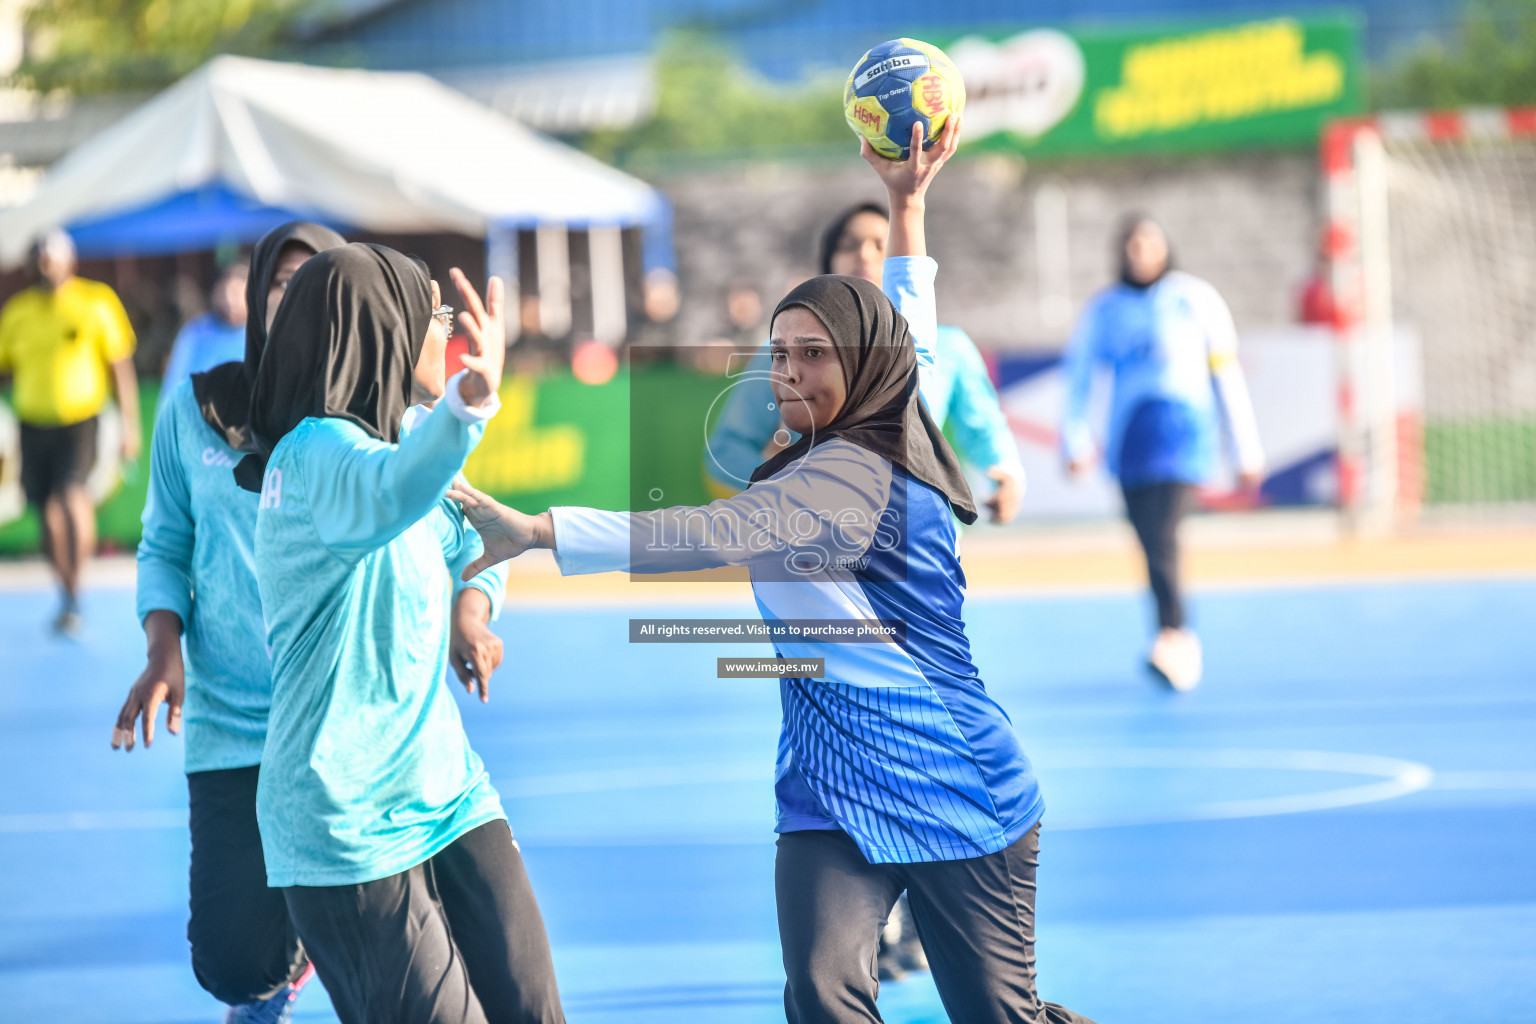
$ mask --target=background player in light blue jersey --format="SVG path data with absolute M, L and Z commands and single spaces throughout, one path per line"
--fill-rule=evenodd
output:
M 256 817 L 256 790 L 271 694 L 270 669 L 253 559 L 257 496 L 236 485 L 232 471 L 248 443 L 249 386 L 289 278 L 313 253 L 345 244 L 343 237 L 320 225 L 294 221 L 270 232 L 256 245 L 244 303 L 253 313 L 247 324 L 246 359 L 222 365 L 182 381 L 162 403 L 152 443 L 150 489 L 138 559 L 138 611 L 149 641 L 149 665 L 130 691 L 114 731 L 113 746 L 133 749 L 136 720 L 142 715 L 145 746 L 152 742 L 158 706 L 166 703 L 169 731 L 178 732 L 184 716 L 187 729 L 184 759 L 188 780 L 192 845 L 189 882 L 191 913 L 188 932 L 195 975 L 206 990 L 231 1006 L 229 1022 L 285 1021 L 309 967 L 279 891 L 268 888 Z M 479 630 L 500 599 L 504 580 L 499 572 L 464 584 L 456 606 L 481 615 Z M 455 649 L 480 649 L 478 633 L 456 635 Z M 450 569 L 455 580 L 477 542 Z M 187 664 L 184 668 L 180 640 L 185 634 Z
M 1082 313 L 1065 355 L 1067 399 L 1061 430 L 1063 452 L 1072 473 L 1081 474 L 1093 464 L 1097 449 L 1086 415 L 1095 367 L 1112 370 L 1113 388 L 1105 451 L 1105 464 L 1121 485 L 1128 516 L 1144 551 L 1160 625 L 1147 661 L 1157 675 L 1175 689 L 1186 690 L 1198 685 L 1202 670 L 1201 644 L 1186 624 L 1178 571 L 1178 529 L 1197 487 L 1217 472 L 1223 427 L 1244 489 L 1256 490 L 1262 480 L 1264 459 L 1244 376 L 1236 357 L 1237 335 L 1230 311 L 1210 283 L 1172 268 L 1168 242 L 1160 226 L 1144 216 L 1129 217 L 1119 238 L 1120 281 L 1093 296 Z
M 471 341 L 463 372 L 443 381 L 446 334 L 433 312 L 438 300 L 422 264 L 385 247 L 354 244 L 319 254 L 294 274 L 253 388 L 250 419 L 257 452 L 238 467 L 242 485 L 260 482 L 255 544 L 258 583 L 273 663 L 272 707 L 256 804 L 269 884 L 282 890 L 291 918 L 344 1024 L 465 1024 L 563 1021 L 543 922 L 496 792 L 464 733 L 456 702 L 440 681 L 446 651 L 449 587 L 441 575 L 443 559 L 459 558 L 467 537 L 461 512 L 443 495 L 495 412 L 504 353 L 501 282 L 492 280 L 487 309 L 459 271 L 452 272 L 469 308 L 461 318 Z M 405 435 L 400 430 L 414 383 L 442 400 Z
M 922 394 L 936 423 L 953 434 L 959 454 L 971 465 L 982 468 L 995 484 L 987 503 L 993 523 L 1007 523 L 1016 516 L 1024 489 L 1024 473 L 1018 449 L 982 356 L 967 334 L 957 326 L 939 325 L 934 344 L 934 364 L 922 376 Z M 775 434 L 784 428 L 769 385 L 769 357 L 766 349 L 752 358 L 740 383 L 735 385 L 709 437 L 705 457 L 705 474 L 713 497 L 728 497 L 741 489 L 775 445 Z M 888 208 L 876 203 L 863 203 L 845 211 L 824 231 L 818 255 L 820 273 L 860 277 L 880 287 L 889 223 Z M 792 431 L 784 430 L 784 444 L 799 439 Z
M 482 564 L 535 547 L 552 548 L 563 574 L 624 570 L 646 573 L 746 564 L 762 617 L 772 626 L 880 621 L 896 625 L 897 635 L 875 643 L 830 643 L 807 634 L 774 641 L 783 659 L 822 659 L 821 672 L 780 680 L 784 719 L 776 770 L 777 823 L 776 898 L 787 983 L 784 1006 L 791 1022 L 877 1022 L 875 956 L 881 925 L 905 889 L 949 1019 L 968 1023 L 1083 1020 L 1067 1009 L 1040 1001 L 1034 976 L 1033 911 L 1041 799 L 1037 782 L 1006 713 L 987 693 L 972 660 L 962 612 L 964 581 L 956 552 L 955 518 L 970 524 L 977 513 L 960 465 L 917 392 L 919 367 L 932 361 L 935 263 L 925 256 L 922 197 L 959 138 L 953 116 L 938 146 L 925 155 L 915 127 L 910 160 L 891 163 L 862 148 L 890 190 L 894 216 L 882 290 L 859 278 L 820 275 L 799 286 L 777 306 L 771 329 L 775 397 L 787 426 L 803 437 L 755 470 L 745 491 L 707 506 L 626 513 L 567 507 L 528 517 L 466 487 L 454 492 L 486 540 Z
M 209 309 L 183 325 L 175 338 L 162 377 L 159 404 L 162 408 L 177 387 L 195 374 L 200 374 L 222 364 L 242 361 L 247 339 L 246 326 L 249 310 L 247 295 L 250 267 L 243 261 L 236 261 L 223 270 L 209 295 Z

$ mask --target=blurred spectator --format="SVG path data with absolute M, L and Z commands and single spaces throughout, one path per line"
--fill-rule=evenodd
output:
M 1328 243 L 1326 235 L 1320 245 L 1313 271 L 1304 284 L 1300 295 L 1298 318 L 1301 323 L 1333 325 L 1335 321 L 1336 307 L 1330 277 L 1330 258 L 1328 254 Z
M 21 425 L 21 477 L 27 500 L 40 514 L 44 550 L 64 594 L 55 629 L 69 635 L 80 629 L 78 590 L 80 571 L 95 547 L 95 510 L 84 486 L 96 459 L 98 417 L 108 397 L 109 378 L 114 385 L 122 416 L 122 456 L 133 461 L 141 448 L 137 384 L 132 365 L 135 337 L 119 299 L 108 285 L 75 277 L 75 247 L 67 234 L 56 230 L 32 246 L 27 267 L 30 286 L 12 298 L 0 313 L 0 374 L 14 375 L 14 408 Z
M 249 265 L 242 260 L 227 267 L 216 282 L 209 297 L 209 311 L 185 323 L 174 341 L 163 376 L 160 393 L 161 403 L 181 381 L 226 362 L 243 360 L 245 349 L 245 323 L 248 315 L 245 294 Z
M 743 282 L 737 282 L 731 286 L 727 294 L 726 309 L 731 330 L 726 339 L 741 348 L 755 348 L 761 344 L 766 329 L 763 322 L 764 308 L 761 295 L 753 285 Z
M 722 334 L 699 345 L 686 347 L 686 360 L 695 370 L 714 376 L 723 376 L 729 373 L 737 356 L 754 352 L 761 346 L 766 333 L 766 326 L 763 322 L 764 311 L 762 298 L 756 287 L 747 282 L 739 281 L 729 287 L 725 301 L 726 324 Z
M 643 282 L 643 307 L 646 318 L 653 323 L 664 323 L 672 320 L 679 312 L 680 298 L 677 278 L 674 272 L 658 266 L 647 273 Z
M 1174 269 L 1168 241 L 1161 227 L 1146 217 L 1134 216 L 1126 220 L 1117 244 L 1121 280 L 1093 296 L 1082 314 L 1064 357 L 1068 396 L 1061 432 L 1064 455 L 1073 474 L 1085 473 L 1094 460 L 1095 446 L 1086 415 L 1094 368 L 1102 365 L 1114 373 L 1106 463 L 1121 485 L 1128 517 L 1143 548 L 1160 627 L 1148 657 L 1149 666 L 1171 687 L 1184 691 L 1198 684 L 1203 670 L 1199 640 L 1186 626 L 1179 576 L 1178 530 L 1198 485 L 1207 482 L 1217 468 L 1221 428 L 1225 426 L 1244 490 L 1256 491 L 1262 479 L 1263 455 L 1243 373 L 1236 357 L 1237 334 L 1227 305 L 1209 283 Z

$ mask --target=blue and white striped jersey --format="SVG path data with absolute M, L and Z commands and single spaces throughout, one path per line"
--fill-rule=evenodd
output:
M 553 508 L 557 560 L 564 574 L 610 571 L 663 572 L 731 565 L 748 566 L 759 610 L 766 622 L 898 620 L 906 635 L 882 642 L 779 641 L 774 647 L 783 658 L 825 658 L 823 676 L 781 681 L 784 718 L 776 773 L 777 831 L 843 828 L 873 863 L 938 861 L 982 856 L 1004 848 L 1037 823 L 1044 809 L 1036 779 L 1005 712 L 987 693 L 971 658 L 962 615 L 965 582 L 956 551 L 957 532 L 945 495 L 879 456 L 839 438 L 814 447 L 801 461 L 731 497 L 704 505 L 634 513 Z M 932 358 L 934 263 L 923 256 L 887 259 L 884 285 L 911 326 L 921 362 Z

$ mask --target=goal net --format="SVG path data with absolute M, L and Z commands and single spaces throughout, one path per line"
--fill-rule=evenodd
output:
M 1399 518 L 1418 506 L 1480 512 L 1536 513 L 1536 115 L 1536 111 L 1491 110 L 1446 114 L 1394 114 L 1344 127 L 1330 141 L 1330 214 L 1342 240 L 1333 278 L 1341 300 L 1341 477 L 1345 507 L 1366 519 Z M 1404 419 L 1393 393 L 1410 378 L 1418 392 L 1419 416 Z M 1418 366 L 1400 366 L 1404 358 L 1417 358 Z

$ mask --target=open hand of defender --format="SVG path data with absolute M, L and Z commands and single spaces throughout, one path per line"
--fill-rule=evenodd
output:
M 499 389 L 503 370 L 506 344 L 504 313 L 504 284 L 498 276 L 489 278 L 485 303 L 460 269 L 452 268 L 450 274 L 465 303 L 465 308 L 458 318 L 469 338 L 469 351 L 461 359 L 466 372 L 460 380 L 460 394 L 467 406 L 477 407 L 488 401 Z
M 548 512 L 530 516 L 504 505 L 470 485 L 460 476 L 446 494 L 460 504 L 469 522 L 480 535 L 485 552 L 463 570 L 462 579 L 467 581 L 497 563 L 517 556 L 531 548 L 555 548 L 555 541 L 552 518 Z
M 492 610 L 489 597 L 470 586 L 461 591 L 455 600 L 451 618 L 449 657 L 450 666 L 469 694 L 478 696 L 482 703 L 488 702 L 491 675 L 501 664 L 504 653 L 503 642 L 488 626 Z
M 131 688 L 114 726 L 111 745 L 113 749 L 133 750 L 135 743 L 135 726 L 141 722 L 145 748 L 152 746 L 158 709 L 163 702 L 167 708 L 167 730 L 173 734 L 181 732 L 182 710 L 185 697 L 185 676 L 180 639 L 182 627 L 179 615 L 168 610 L 158 609 L 149 613 L 144 624 L 149 643 L 148 664 Z

